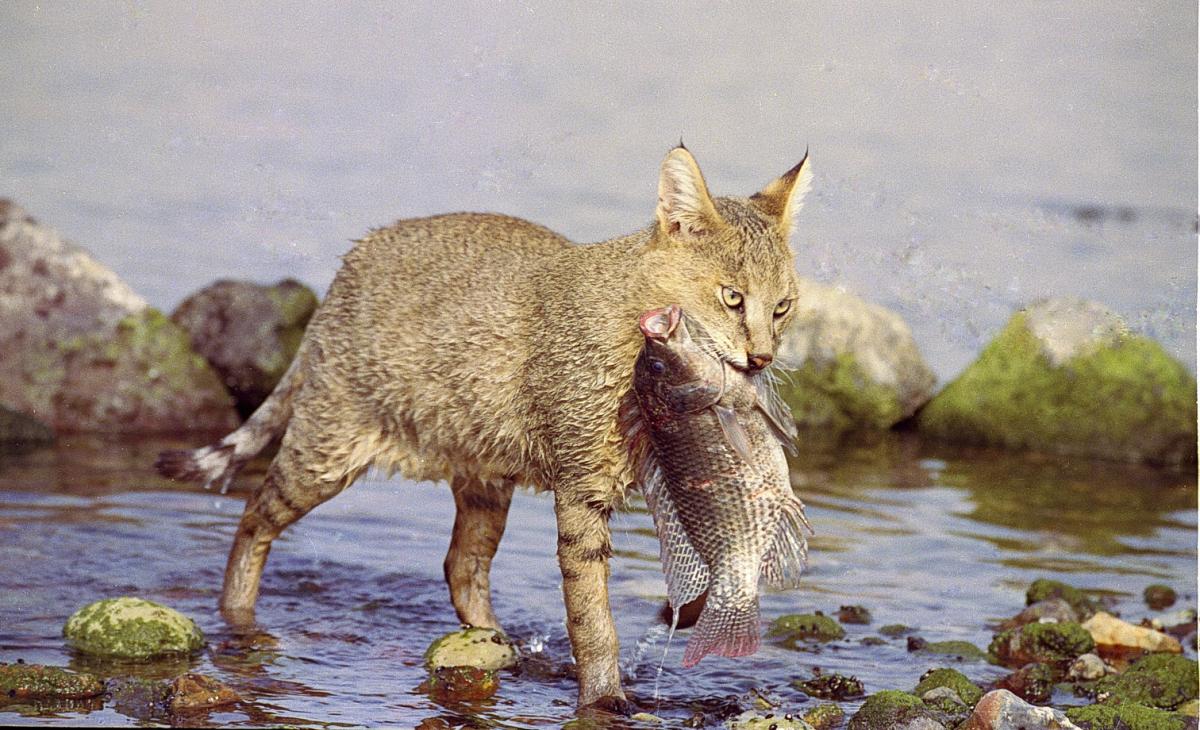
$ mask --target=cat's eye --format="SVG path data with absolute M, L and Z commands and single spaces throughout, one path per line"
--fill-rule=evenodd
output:
M 781 317 L 787 313 L 791 309 L 792 302 L 789 298 L 781 301 L 774 307 L 774 317 Z
M 729 308 L 738 309 L 742 307 L 744 299 L 742 293 L 728 286 L 721 287 L 721 298 L 723 303 Z

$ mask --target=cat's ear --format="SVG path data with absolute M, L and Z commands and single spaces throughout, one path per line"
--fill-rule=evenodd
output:
M 690 240 L 706 236 L 724 224 L 716 210 L 698 165 L 689 151 L 681 145 L 670 151 L 662 163 L 658 188 L 657 222 L 660 233 L 680 240 Z
M 807 150 L 803 159 L 795 166 L 750 198 L 751 202 L 762 211 L 775 219 L 786 237 L 791 231 L 795 216 L 801 207 L 803 199 L 811 186 L 812 177 Z

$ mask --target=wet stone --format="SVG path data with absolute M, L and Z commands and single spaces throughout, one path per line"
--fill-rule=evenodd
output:
M 1141 704 L 1162 709 L 1173 710 L 1188 701 L 1198 699 L 1198 667 L 1196 661 L 1175 654 L 1152 654 L 1135 661 L 1124 673 L 1104 677 L 1097 681 L 1092 690 L 1097 698 L 1108 705 L 1126 702 Z
M 1026 591 L 1026 604 L 1030 605 L 1043 601 L 1056 598 L 1064 600 L 1071 606 L 1081 619 L 1085 619 L 1089 617 L 1099 609 L 1099 605 L 1079 589 L 1057 580 L 1043 578 L 1035 580 Z
M 986 694 L 979 702 L 968 719 L 958 730 L 1069 730 L 1077 727 L 1062 712 L 1052 708 L 1031 705 L 1007 690 L 997 689 Z
M 178 712 L 201 710 L 232 704 L 242 700 L 237 692 L 215 679 L 196 673 L 188 673 L 175 679 L 170 686 L 171 695 L 168 704 L 171 711 Z
M 837 612 L 837 618 L 842 624 L 853 625 L 866 625 L 871 623 L 872 618 L 868 609 L 859 605 L 849 605 L 847 606 L 840 606 Z
M 824 703 L 805 711 L 802 716 L 804 720 L 816 730 L 832 730 L 841 726 L 845 718 L 845 714 L 840 706 L 830 703 Z
M 80 699 L 97 696 L 104 692 L 104 684 L 93 675 L 86 673 L 78 673 L 57 667 L 19 662 L 14 664 L 0 663 L 0 701 L 7 699 Z
M 1093 653 L 1087 653 L 1080 656 L 1069 666 L 1067 675 L 1069 679 L 1075 680 L 1090 681 L 1103 677 L 1108 671 L 1107 666 L 1099 656 Z
M 204 644 L 204 636 L 194 621 L 175 610 L 154 602 L 134 597 L 121 597 L 97 601 L 76 611 L 65 624 L 63 634 L 73 648 L 86 654 L 129 659 L 142 659 L 173 654 L 187 654 L 199 650 Z
M 881 627 L 880 626 L 879 633 L 890 638 L 897 638 L 911 632 L 913 630 L 902 624 L 889 624 Z
M 813 614 L 794 614 L 782 616 L 774 620 L 767 632 L 768 636 L 778 639 L 787 646 L 794 647 L 798 641 L 833 641 L 845 637 L 845 630 L 833 619 L 818 612 Z
M 821 676 L 805 681 L 796 680 L 792 682 L 793 686 L 806 694 L 816 698 L 836 700 L 840 701 L 863 696 L 865 693 L 863 684 L 858 678 L 834 673 Z
M 439 666 L 432 669 L 429 678 L 418 688 L 437 701 L 442 702 L 456 702 L 484 700 L 493 696 L 499 688 L 499 680 L 495 670 L 469 666 Z
M 1077 623 L 1035 623 L 1000 632 L 993 639 L 987 652 L 1004 666 L 1018 668 L 1030 663 L 1046 663 L 1065 670 L 1074 659 L 1083 654 L 1093 651 L 1095 644 L 1090 633 Z
M 1012 629 L 1029 623 L 1050 622 L 1079 622 L 1079 615 L 1069 603 L 1060 597 L 1055 597 L 1036 602 L 1028 606 L 1018 614 L 1000 624 L 1000 629 Z
M 915 694 L 925 699 L 926 693 L 939 688 L 945 688 L 951 690 L 961 703 L 972 707 L 983 696 L 983 691 L 960 672 L 951 668 L 936 668 L 928 671 L 923 674 L 914 690 Z
M 427 650 L 424 656 L 425 666 L 432 671 L 439 667 L 453 667 L 470 666 L 488 670 L 497 670 L 513 666 L 518 660 L 517 652 L 508 638 L 502 633 L 493 629 L 472 627 L 449 633 L 434 641 Z
M 941 655 L 955 658 L 960 661 L 982 661 L 988 659 L 987 654 L 970 642 L 955 640 L 936 642 L 930 642 L 921 637 L 911 636 L 907 639 L 907 648 L 909 652 Z
M 792 714 L 780 713 L 771 713 L 763 714 L 752 711 L 748 711 L 729 720 L 725 725 L 731 730 L 813 730 L 813 726 L 800 717 Z
M 1033 663 L 1025 666 L 999 680 L 996 687 L 1008 690 L 1027 702 L 1040 704 L 1049 702 L 1052 694 L 1057 674 L 1053 668 L 1045 664 Z
M 1067 717 L 1083 730 L 1195 730 L 1196 726 L 1195 720 L 1184 715 L 1137 704 L 1106 705 L 1099 704 L 1087 706 L 1068 708 L 1066 712 Z
M 1177 599 L 1177 594 L 1171 587 L 1160 584 L 1153 584 L 1146 587 L 1143 593 L 1143 599 L 1150 608 L 1154 610 L 1163 610 L 1172 606 Z
M 1112 658 L 1127 658 L 1154 652 L 1182 653 L 1182 648 L 1178 640 L 1166 634 L 1150 628 L 1133 625 L 1104 612 L 1098 612 L 1082 625 L 1091 635 L 1096 645 L 1096 652 L 1103 657 Z
M 851 718 L 848 726 L 849 730 L 877 730 L 881 728 L 912 730 L 935 730 L 945 727 L 934 710 L 927 707 L 922 700 L 914 695 L 896 690 L 885 690 L 871 695 Z

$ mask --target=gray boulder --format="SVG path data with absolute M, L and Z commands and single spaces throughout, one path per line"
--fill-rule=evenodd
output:
M 231 429 L 239 422 L 228 394 L 208 364 L 192 350 L 185 333 L 136 294 L 112 272 L 80 248 L 60 238 L 55 231 L 36 222 L 14 203 L 0 200 L 0 404 L 43 421 L 59 432 L 99 431 L 133 433 Z
M 795 304 L 797 315 L 783 338 L 778 355 L 783 374 L 781 392 L 801 427 L 841 430 L 884 430 L 912 415 L 931 397 L 936 378 L 923 359 L 905 322 L 896 313 L 835 288 L 805 281 Z
M 188 297 L 171 315 L 171 320 L 187 331 L 193 348 L 202 355 L 219 374 L 236 401 L 239 412 L 246 417 L 257 408 L 275 387 L 296 353 L 306 326 L 318 303 L 317 297 L 309 288 L 289 278 L 269 287 L 241 281 L 219 281 Z
M 1022 448 L 1111 459 L 1174 465 L 1196 461 L 1196 380 L 1189 371 L 1153 340 L 1132 334 L 1119 316 L 1095 302 L 1068 300 L 1042 300 L 1016 313 L 970 367 L 931 401 L 918 416 L 918 425 L 923 434 L 961 443 Z

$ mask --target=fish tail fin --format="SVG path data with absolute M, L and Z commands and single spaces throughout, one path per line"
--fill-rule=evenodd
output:
M 686 667 L 694 666 L 705 656 L 711 654 L 729 657 L 745 656 L 756 652 L 759 647 L 759 608 L 757 598 L 752 601 L 729 607 L 706 606 L 687 644 L 682 664 Z

